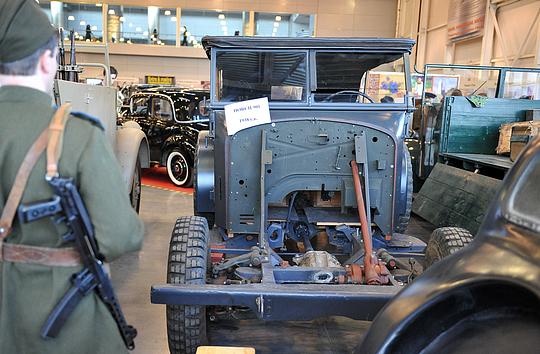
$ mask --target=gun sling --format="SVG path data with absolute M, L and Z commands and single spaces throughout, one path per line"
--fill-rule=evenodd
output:
M 11 233 L 13 221 L 31 172 L 37 161 L 48 145 L 47 160 L 47 176 L 57 174 L 57 162 L 61 152 L 63 131 L 70 113 L 70 104 L 65 104 L 60 107 L 54 115 L 48 128 L 44 130 L 33 144 L 26 155 L 16 175 L 15 180 L 1 215 L 0 220 L 0 261 L 37 264 L 48 266 L 61 266 L 68 267 L 81 265 L 80 254 L 73 248 L 53 248 L 14 244 L 4 243 L 5 238 Z

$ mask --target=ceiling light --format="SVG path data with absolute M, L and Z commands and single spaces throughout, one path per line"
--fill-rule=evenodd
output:
M 279 23 L 278 22 L 274 22 L 274 27 L 279 27 Z
M 223 14 L 219 14 L 218 17 L 219 20 L 224 20 L 225 19 L 225 15 Z
M 79 26 L 86 26 L 86 22 L 83 20 L 82 21 L 81 20 L 79 24 L 81 25 Z
M 102 7 L 102 4 L 100 3 L 96 3 L 96 7 Z
M 74 21 L 75 19 L 75 17 L 71 15 L 69 16 L 68 17 L 68 21 Z
M 130 22 L 128 25 L 128 27 L 131 27 L 129 28 L 133 27 L 133 23 Z
M 171 15 L 171 11 L 169 10 L 165 10 L 164 14 L 166 15 L 164 16 L 170 16 Z
M 114 9 L 110 9 L 108 12 L 109 15 L 115 15 L 115 10 Z
M 172 16 L 171 19 L 172 22 L 177 22 L 177 18 L 174 16 Z
M 275 17 L 275 21 L 279 21 L 278 22 L 282 20 L 282 17 L 278 15 L 278 16 Z
M 124 22 L 125 21 L 125 17 L 123 16 L 122 16 L 119 18 L 120 22 Z

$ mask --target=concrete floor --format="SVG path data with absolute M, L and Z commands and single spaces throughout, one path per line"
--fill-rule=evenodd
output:
M 175 220 L 179 216 L 192 215 L 192 195 L 180 192 L 175 192 L 144 186 L 142 192 L 141 214 L 146 228 L 143 248 L 140 252 L 126 255 L 112 264 L 112 278 L 128 322 L 136 327 L 138 332 L 134 354 L 163 354 L 168 353 L 165 317 L 165 306 L 150 304 L 149 296 L 151 284 L 166 283 L 166 267 L 168 248 L 171 231 Z M 369 327 L 369 322 L 352 320 L 339 317 L 332 317 L 325 320 L 285 322 L 263 322 L 252 320 L 221 322 L 219 327 L 211 326 L 209 330 L 210 341 L 215 345 L 256 347 L 257 353 L 350 353 L 363 337 Z M 413 218 L 407 232 L 426 239 L 432 229 L 430 225 Z

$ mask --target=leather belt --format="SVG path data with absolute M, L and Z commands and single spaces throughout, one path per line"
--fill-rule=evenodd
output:
M 79 253 L 72 247 L 66 248 L 52 248 L 15 244 L 3 243 L 2 248 L 2 257 L 1 261 L 7 262 L 33 264 L 48 266 L 69 267 L 80 266 L 82 263 Z

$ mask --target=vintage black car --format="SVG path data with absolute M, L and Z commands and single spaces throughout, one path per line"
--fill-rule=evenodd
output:
M 193 166 L 195 149 L 199 132 L 208 129 L 208 117 L 204 116 L 201 112 L 209 96 L 209 91 L 170 87 L 147 88 L 130 96 L 129 111 L 125 114 L 124 119 L 136 121 L 140 125 L 147 136 L 150 148 L 150 160 L 166 167 L 170 179 L 176 186 L 191 187 L 193 183 Z

